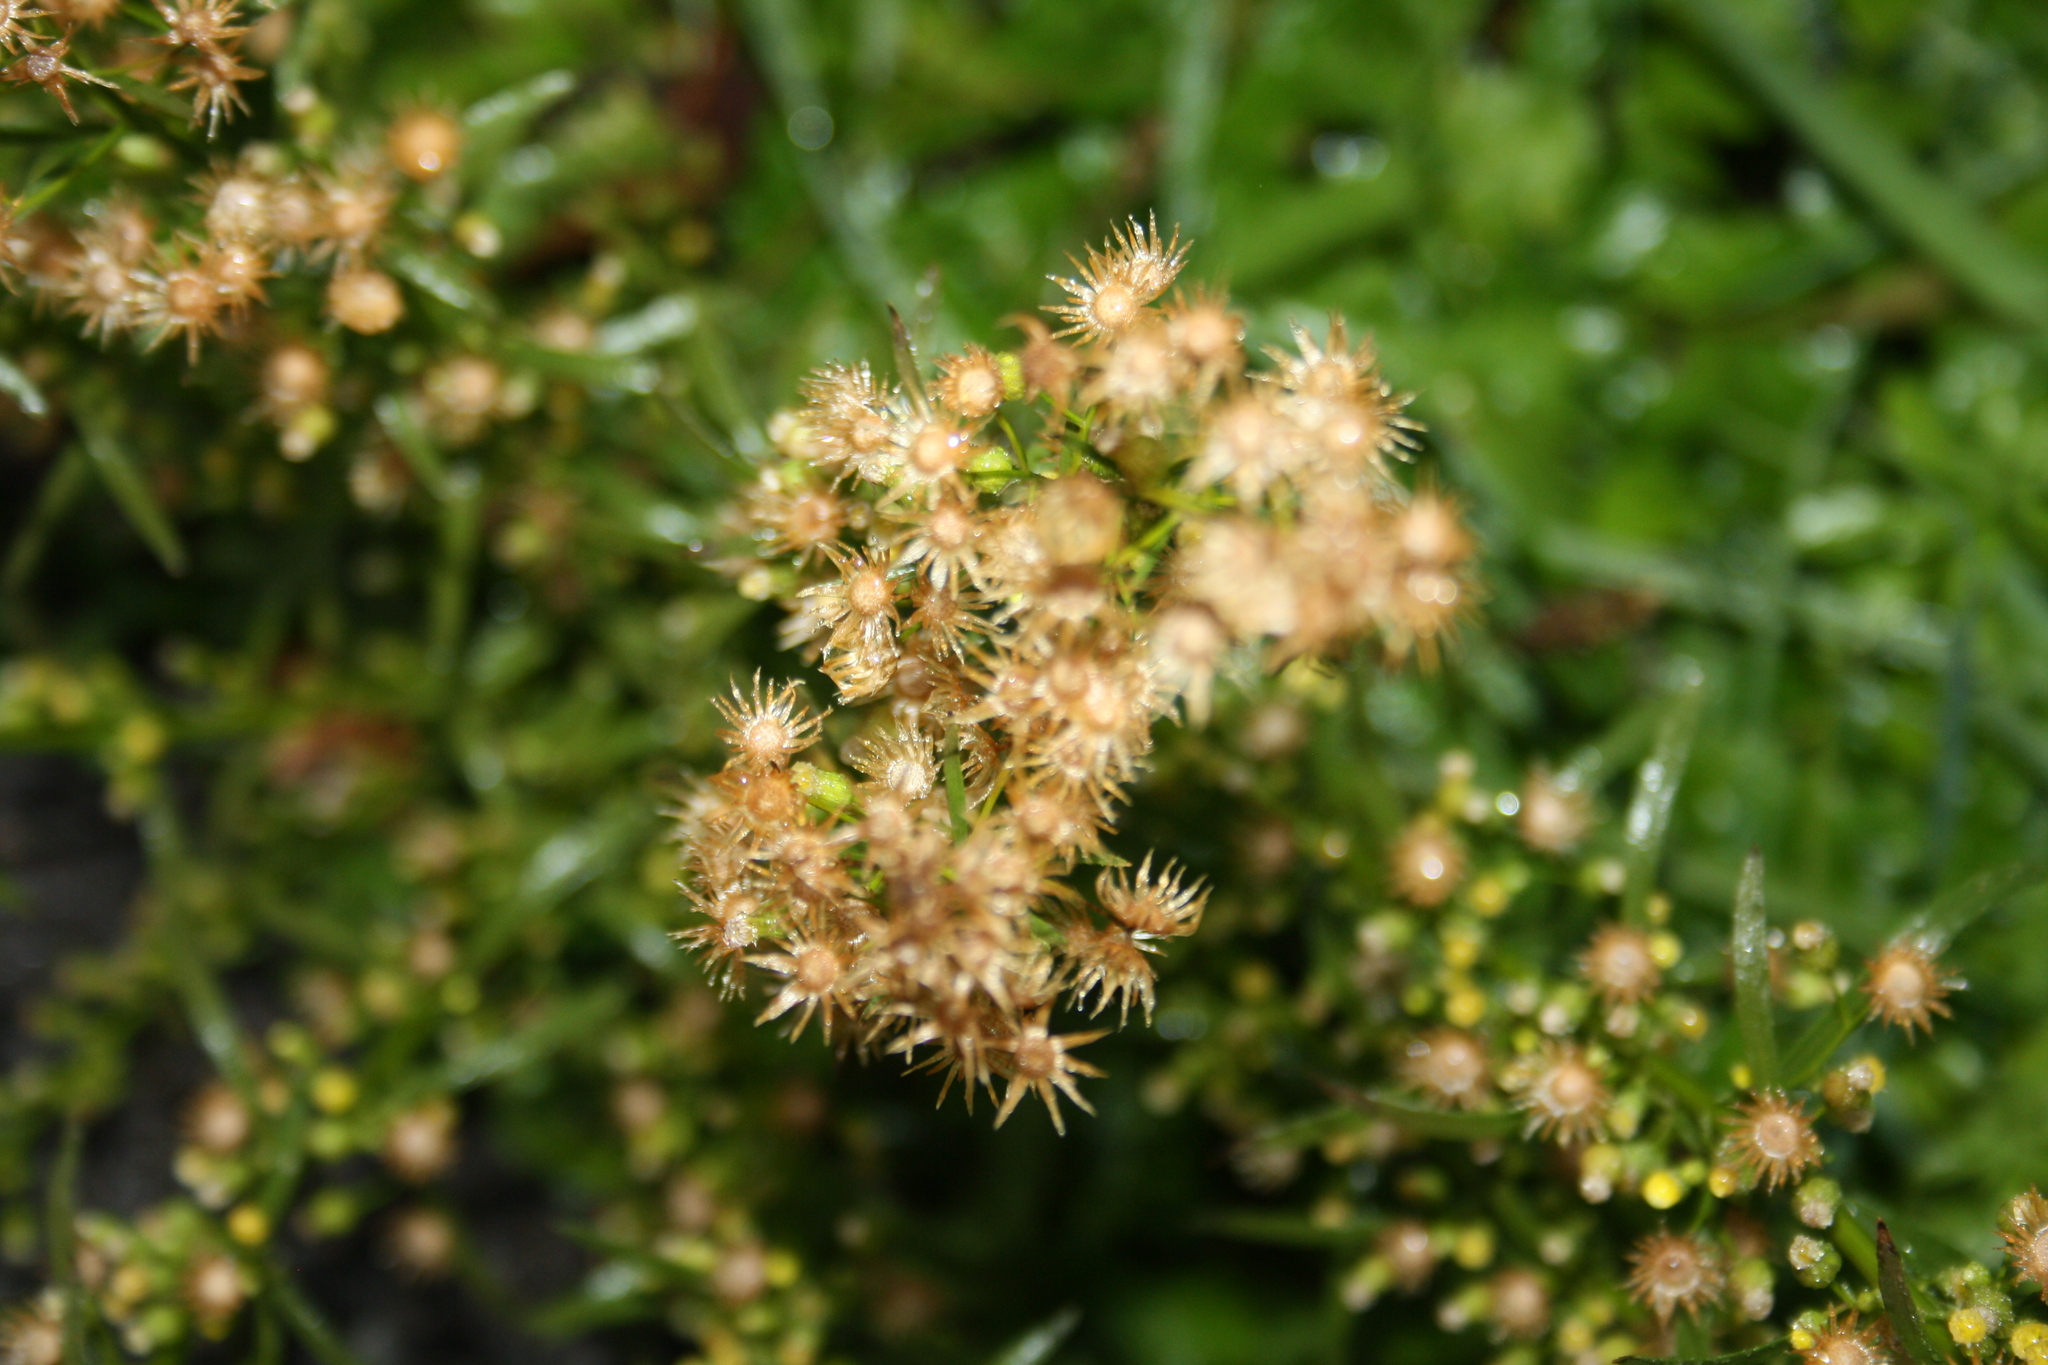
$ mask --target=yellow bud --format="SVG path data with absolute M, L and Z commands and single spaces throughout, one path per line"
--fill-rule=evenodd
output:
M 229 1236 L 238 1243 L 247 1246 L 257 1246 L 266 1241 L 270 1233 L 270 1221 L 262 1210 L 251 1204 L 243 1204 L 232 1210 L 225 1223 Z
M 1642 1195 L 1648 1206 L 1661 1211 L 1674 1207 L 1684 1196 L 1685 1187 L 1673 1172 L 1666 1170 L 1659 1170 L 1652 1173 L 1642 1182 Z
M 1402 1001 L 1403 1009 L 1409 1014 L 1419 1016 L 1427 1013 L 1433 1001 L 1433 994 L 1428 987 L 1419 983 L 1410 985 L 1404 993 Z
M 1950 1336 L 1958 1345 L 1967 1347 L 1983 1342 L 1990 1335 L 1990 1324 L 1985 1314 L 1979 1309 L 1967 1307 L 1956 1310 L 1948 1317 L 1946 1325 Z
M 1452 990 L 1446 999 L 1445 1014 L 1448 1021 L 1459 1028 L 1471 1028 L 1482 1021 L 1486 1013 L 1486 999 L 1484 993 L 1470 985 L 1463 985 Z
M 1707 1188 L 1717 1198 L 1729 1198 L 1740 1190 L 1741 1182 L 1739 1173 L 1732 1168 L 1717 1165 L 1709 1173 L 1707 1180 Z
M 1649 941 L 1649 951 L 1652 958 L 1660 968 L 1669 969 L 1675 966 L 1682 957 L 1683 950 L 1681 941 L 1672 933 L 1665 931 L 1651 935 Z
M 1502 878 L 1489 872 L 1474 881 L 1468 894 L 1473 909 L 1482 916 L 1489 918 L 1495 917 L 1505 911 L 1510 901 L 1510 895 Z
M 1451 1249 L 1452 1259 L 1462 1268 L 1475 1271 L 1483 1268 L 1491 1262 L 1495 1248 L 1495 1237 L 1490 1227 L 1482 1224 L 1464 1228 L 1457 1233 Z
M 777 1288 L 786 1288 L 798 1279 L 800 1271 L 800 1264 L 796 1256 L 789 1251 L 777 1249 L 769 1252 L 765 1259 L 765 1276 L 770 1285 Z
M 145 714 L 134 714 L 124 720 L 117 734 L 117 745 L 123 758 L 138 764 L 147 764 L 159 757 L 163 751 L 167 737 L 163 725 L 153 717 Z
M 1815 1334 L 1804 1329 L 1795 1329 L 1788 1334 L 1787 1343 L 1795 1352 L 1805 1352 L 1811 1350 L 1818 1343 Z
M 1746 1063 L 1738 1063 L 1731 1067 L 1729 1074 L 1732 1082 L 1736 1087 L 1746 1090 L 1754 1087 L 1754 1074 Z
M 2048 1360 L 2048 1325 L 2032 1321 L 2022 1321 L 2013 1328 L 2010 1338 L 2010 1344 L 2013 1354 L 2030 1365 L 2037 1365 Z
M 319 1072 L 312 1081 L 311 1096 L 315 1105 L 324 1113 L 337 1114 L 345 1112 L 354 1106 L 360 1094 L 358 1083 L 348 1072 L 337 1068 L 328 1068 Z
M 1447 926 L 1442 936 L 1443 961 L 1454 970 L 1463 971 L 1470 969 L 1478 960 L 1482 946 L 1480 937 L 1473 926 L 1453 924 Z

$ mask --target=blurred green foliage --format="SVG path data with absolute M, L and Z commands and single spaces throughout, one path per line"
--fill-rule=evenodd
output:
M 1501 781 L 1605 732 L 1688 657 L 1708 682 L 1666 879 L 1682 904 L 1724 915 L 1745 849 L 1764 851 L 1774 914 L 1823 916 L 1866 950 L 1937 889 L 2043 847 L 2048 766 L 2048 400 L 2041 385 L 2048 244 L 2048 30 L 2026 0 L 1243 0 L 732 0 L 483 0 L 447 5 L 298 0 L 286 54 L 216 149 L 169 126 L 137 131 L 48 208 L 58 218 L 115 184 L 188 214 L 186 179 L 244 141 L 368 140 L 409 99 L 469 111 L 459 202 L 503 236 L 489 260 L 464 253 L 432 204 L 395 230 L 409 319 L 383 339 L 318 333 L 316 290 L 279 280 L 270 322 L 201 358 L 96 346 L 21 299 L 1 313 L 7 609 L 0 743 L 95 761 L 149 851 L 150 875 L 121 940 L 20 1001 L 41 1044 L 0 1090 L 0 1244 L 24 1268 L 47 1250 L 45 1188 L 63 1121 L 118 1112 L 147 1038 L 194 1041 L 263 1118 L 228 1202 L 264 1208 L 286 1249 L 250 1253 L 262 1278 L 311 1264 L 302 1295 L 272 1294 L 231 1349 L 345 1359 L 350 1325 L 323 1278 L 365 1271 L 385 1209 L 463 1200 L 411 1192 L 371 1160 L 394 1114 L 432 1094 L 460 1098 L 464 1146 L 529 1177 L 589 1256 L 536 1314 L 479 1239 L 467 1291 L 540 1332 L 594 1333 L 611 1358 L 983 1360 L 1069 1303 L 1082 1311 L 1060 1359 L 1176 1364 L 1469 1357 L 1418 1313 L 1357 1323 L 1333 1301 L 1320 1255 L 1273 1254 L 1203 1229 L 1224 1208 L 1300 1201 L 1236 1188 L 1222 1152 L 1314 1089 L 1283 1010 L 1231 1010 L 1267 979 L 1287 993 L 1375 895 L 1398 796 L 1427 793 L 1441 749 L 1461 745 Z M 925 1111 L 926 1087 L 757 1034 L 713 1004 L 666 936 L 681 917 L 657 812 L 680 768 L 710 759 L 711 692 L 771 655 L 754 610 L 692 561 L 719 496 L 813 364 L 888 353 L 882 305 L 898 305 L 929 348 L 989 339 L 1114 219 L 1155 206 L 1198 240 L 1190 277 L 1227 280 L 1263 343 L 1334 308 L 1367 327 L 1429 428 L 1430 463 L 1484 531 L 1493 601 L 1436 678 L 1351 663 L 1341 687 L 1296 694 L 1315 739 L 1290 759 L 1247 763 L 1235 713 L 1167 746 L 1130 831 L 1218 878 L 1216 923 L 1165 967 L 1160 1033 L 1107 1045 L 1099 1118 L 1070 1137 Z M 1984 1255 L 1995 1202 L 2048 1172 L 2048 940 L 2037 912 L 1979 924 L 1956 950 L 1972 992 L 1898 1079 L 1866 1158 L 1930 1231 Z M 320 335 L 335 364 L 339 435 L 304 465 L 284 462 L 253 408 L 252 355 L 297 334 Z M 458 354 L 487 355 L 537 395 L 530 412 L 450 450 L 407 418 L 425 372 Z M 61 174 L 68 130 L 27 88 L 0 97 L 9 186 Z M 1250 1090 L 1160 1087 L 1212 1016 Z M 1250 878 L 1243 849 L 1275 817 L 1298 861 L 1279 881 Z M 575 355 L 536 343 L 531 323 L 551 307 L 587 318 L 596 339 Z M 340 1067 L 362 1100 L 324 1112 L 317 1077 Z M 391 467 L 404 499 L 366 497 L 364 469 Z M 214 1212 L 176 1236 L 234 1244 Z

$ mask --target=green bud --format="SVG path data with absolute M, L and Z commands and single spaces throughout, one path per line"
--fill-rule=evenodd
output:
M 1023 370 L 1020 357 L 1012 352 L 996 352 L 995 360 L 1003 379 L 1005 401 L 1021 401 L 1025 396 L 1025 386 Z
M 1788 1259 L 1800 1283 L 1810 1288 L 1823 1288 L 1833 1283 L 1842 1266 L 1842 1254 L 1832 1245 L 1807 1234 L 1802 1234 L 1793 1238 L 1788 1249 Z
M 811 803 L 829 813 L 835 813 L 845 808 L 853 799 L 852 780 L 843 774 L 824 770 L 803 761 L 793 764 L 791 771 L 792 780 L 798 791 Z

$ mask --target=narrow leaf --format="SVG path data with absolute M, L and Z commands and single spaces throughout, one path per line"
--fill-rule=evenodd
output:
M 1943 1358 L 1930 1344 L 1908 1280 L 1903 1258 L 1885 1222 L 1881 1218 L 1876 1225 L 1876 1255 L 1879 1271 L 1879 1290 L 1895 1336 L 1916 1365 L 1943 1365 Z
M 1655 879 L 1660 855 L 1699 719 L 1704 686 L 1704 673 L 1688 659 L 1682 663 L 1674 694 L 1658 730 L 1651 754 L 1640 768 L 1625 822 L 1627 885 L 1624 903 L 1624 918 L 1633 923 L 1642 922 Z
M 1780 1063 L 1780 1074 L 1784 1085 L 1794 1088 L 1804 1087 L 1825 1068 L 1836 1052 L 1855 1032 L 1867 1018 L 1864 999 L 1857 994 L 1849 993 L 1841 996 L 1790 1045 Z
M 2020 862 L 1986 871 L 1943 894 L 1909 921 L 1903 933 L 1936 952 L 1947 946 L 1959 934 L 2009 898 L 2048 880 L 2048 864 Z
M 113 432 L 98 419 L 88 419 L 81 409 L 80 420 L 83 445 L 101 481 L 132 526 L 171 575 L 183 575 L 187 564 L 186 552 L 174 525 L 163 511 L 139 469 Z
M 10 396 L 27 416 L 44 417 L 49 411 L 48 403 L 33 380 L 8 358 L 0 355 L 0 391 Z
M 397 273 L 428 295 L 457 310 L 488 317 L 496 311 L 490 298 L 436 259 L 416 251 L 401 250 L 388 253 L 386 259 Z
M 894 307 L 890 305 L 888 312 L 891 328 L 893 350 L 899 380 L 921 414 L 929 409 L 929 401 L 924 385 L 913 341 L 900 315 Z
M 1042 1365 L 1071 1333 L 1080 1321 L 1081 1314 L 1078 1308 L 1068 1307 L 1062 1309 L 1018 1338 L 992 1358 L 990 1365 Z
M 1523 1122 L 1522 1114 L 1508 1110 L 1451 1111 L 1426 1108 L 1409 1100 L 1327 1083 L 1326 1087 L 1341 1102 L 1359 1112 L 1389 1121 L 1406 1130 L 1424 1136 L 1449 1140 L 1468 1141 L 1507 1136 Z
M 944 764 L 944 779 L 948 806 L 954 838 L 965 839 L 971 829 L 968 814 L 958 736 L 956 731 L 950 738 Z
M 68 448 L 42 483 L 27 519 L 17 532 L 0 575 L 0 586 L 11 592 L 20 589 L 33 573 L 55 526 L 86 486 L 91 476 L 88 460 L 81 447 L 73 446 Z
M 446 466 L 411 406 L 397 394 L 385 394 L 374 400 L 373 409 L 380 423 L 421 482 L 436 498 L 447 497 L 448 482 Z
M 571 92 L 575 85 L 575 78 L 569 70 L 555 69 L 543 73 L 521 84 L 505 89 L 476 102 L 463 112 L 462 121 L 466 130 L 473 136 L 494 134 L 519 127 Z
M 83 1294 L 79 1291 L 77 1258 L 74 1251 L 78 1170 L 83 1146 L 84 1121 L 76 1112 L 67 1115 L 47 1190 L 45 1238 L 49 1276 L 61 1291 L 63 1309 L 62 1330 L 64 1361 L 85 1361 Z
M 1734 903 L 1732 940 L 1737 1020 L 1746 1059 L 1759 1089 L 1777 1084 L 1778 1062 L 1772 1010 L 1768 933 L 1763 886 L 1764 863 L 1760 852 L 1753 849 L 1745 861 Z
M 1617 1358 L 1614 1365 L 1742 1365 L 1779 1359 L 1791 1355 L 1791 1350 L 1784 1338 L 1778 1338 L 1762 1344 L 1727 1354 L 1703 1357 L 1657 1357 L 1630 1355 Z

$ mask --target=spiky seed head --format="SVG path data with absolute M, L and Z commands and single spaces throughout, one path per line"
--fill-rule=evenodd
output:
M 1609 1092 L 1600 1070 L 1582 1047 L 1548 1040 L 1536 1054 L 1518 1060 L 1505 1079 L 1515 1098 L 1515 1105 L 1526 1114 L 1525 1135 L 1551 1137 L 1563 1145 L 1595 1139 L 1605 1132 Z
M 1823 1149 L 1802 1101 L 1791 1099 L 1782 1090 L 1760 1090 L 1738 1107 L 1733 1125 L 1721 1148 L 1720 1159 L 1727 1164 L 1753 1174 L 1767 1189 L 1775 1190 L 1821 1160 Z
M 2001 1214 L 2000 1229 L 2016 1279 L 2033 1282 L 2041 1291 L 2044 1302 L 2048 1302 L 2048 1201 L 2036 1187 L 2008 1202 Z
M 1478 1036 L 1458 1029 L 1446 1027 L 1427 1031 L 1407 1043 L 1397 1064 L 1401 1078 L 1440 1106 L 1467 1109 L 1481 1107 L 1492 1095 L 1491 1067 L 1483 1041 Z
M 1600 927 L 1580 958 L 1580 972 L 1602 1001 L 1610 1006 L 1637 1004 L 1655 994 L 1661 982 L 1661 972 L 1653 954 L 1650 935 L 1642 930 L 1624 924 L 1612 923 Z
M 1462 845 L 1438 818 L 1425 815 L 1408 825 L 1390 852 L 1389 880 L 1395 893 L 1412 904 L 1432 909 L 1448 901 L 1465 879 L 1467 859 Z
M 1628 1282 L 1632 1298 L 1650 1308 L 1662 1324 L 1681 1309 L 1696 1317 L 1720 1303 L 1726 1280 L 1720 1251 L 1702 1237 L 1661 1230 L 1638 1241 L 1629 1256 L 1630 1274 Z
M 1870 1017 L 1903 1030 L 1911 1037 L 1916 1029 L 1930 1032 L 1933 1015 L 1949 1016 L 1950 1010 L 1944 1000 L 1956 984 L 1946 979 L 1932 950 L 1909 939 L 1895 942 L 1868 963 L 1868 974 L 1863 989 L 1870 999 Z

